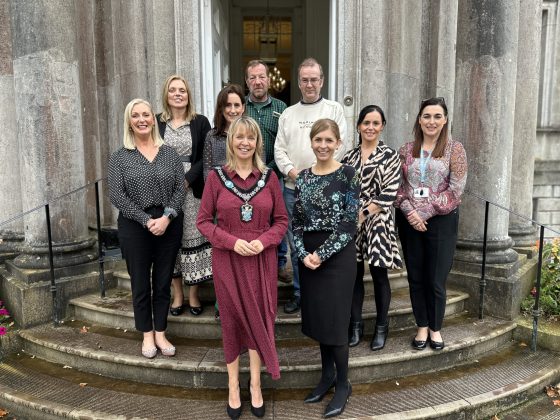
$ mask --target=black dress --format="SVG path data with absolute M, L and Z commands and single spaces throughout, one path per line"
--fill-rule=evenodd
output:
M 354 238 L 356 232 L 359 203 L 359 179 L 353 167 L 343 165 L 335 171 L 326 175 L 314 175 L 310 168 L 303 171 L 297 177 L 295 188 L 295 200 L 293 216 L 293 231 L 295 244 L 299 259 L 301 296 L 302 333 L 324 344 L 331 345 L 342 345 L 348 342 L 348 328 L 356 268 L 356 252 Z M 322 262 L 319 268 L 315 270 L 308 269 L 302 262 L 306 255 L 316 251 Z

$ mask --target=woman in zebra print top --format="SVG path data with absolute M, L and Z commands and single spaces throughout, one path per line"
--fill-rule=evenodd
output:
M 373 280 L 376 309 L 376 321 L 373 340 L 370 345 L 372 350 L 381 350 L 384 346 L 388 331 L 388 311 L 391 298 L 391 290 L 388 278 L 388 269 L 402 269 L 402 261 L 398 249 L 393 218 L 391 210 L 395 199 L 400 180 L 400 161 L 397 153 L 382 142 L 379 137 L 385 127 L 386 121 L 383 111 L 378 105 L 368 105 L 361 110 L 357 123 L 359 145 L 344 156 L 342 162 L 355 167 L 361 178 L 359 225 L 356 238 L 357 258 L 357 273 L 355 282 L 349 331 L 349 346 L 357 346 L 363 333 L 362 311 L 364 296 L 364 262 L 368 263 Z

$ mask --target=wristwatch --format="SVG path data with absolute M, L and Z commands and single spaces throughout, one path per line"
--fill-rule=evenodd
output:
M 174 213 L 168 210 L 165 210 L 163 214 L 165 216 L 171 221 L 174 219 L 175 215 L 173 214 Z
M 362 210 L 362 214 L 366 217 L 368 217 L 370 214 L 370 212 L 367 207 Z

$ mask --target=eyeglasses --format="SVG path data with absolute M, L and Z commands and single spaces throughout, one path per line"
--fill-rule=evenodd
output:
M 426 98 L 422 100 L 420 104 L 420 108 L 423 108 L 428 101 L 435 101 L 437 105 L 438 104 L 442 104 L 445 105 L 445 98 L 443 97 L 433 97 L 429 98 Z
M 305 86 L 306 85 L 310 83 L 313 85 L 314 85 L 318 84 L 321 79 L 319 78 L 312 78 L 310 79 L 306 78 L 302 78 L 301 80 L 300 78 L 300 83 Z

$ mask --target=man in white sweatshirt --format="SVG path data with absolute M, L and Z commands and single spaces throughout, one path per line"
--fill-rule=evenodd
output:
M 300 291 L 297 254 L 295 249 L 291 223 L 294 203 L 294 181 L 301 170 L 311 167 L 315 162 L 315 157 L 312 149 L 309 135 L 312 126 L 317 119 L 329 118 L 335 121 L 339 127 L 342 141 L 342 145 L 336 153 L 335 158 L 339 161 L 348 149 L 347 128 L 342 106 L 337 102 L 325 99 L 321 95 L 324 78 L 322 67 L 314 58 L 307 58 L 300 65 L 298 69 L 298 83 L 302 96 L 301 101 L 287 108 L 280 116 L 277 135 L 274 148 L 274 157 L 278 168 L 284 176 L 284 198 L 289 216 L 288 236 L 293 270 L 293 277 L 294 293 L 293 297 L 284 307 L 285 313 L 294 313 L 300 309 Z

